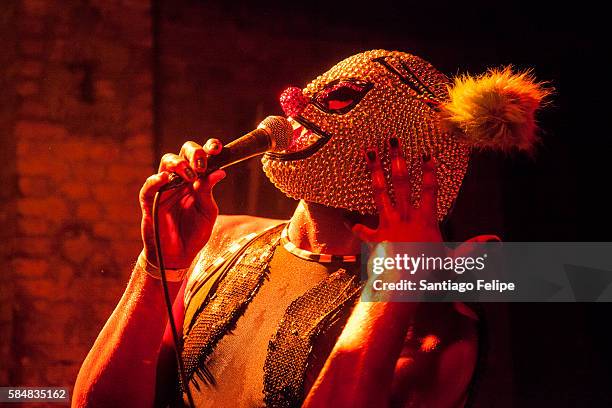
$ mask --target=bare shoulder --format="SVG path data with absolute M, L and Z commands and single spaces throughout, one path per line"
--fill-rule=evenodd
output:
M 218 217 L 217 222 L 213 231 L 213 235 L 219 235 L 235 239 L 251 233 L 258 233 L 269 227 L 285 222 L 286 220 L 275 219 L 242 215 L 222 215 Z
M 274 219 L 244 215 L 219 215 L 217 219 L 209 240 L 196 257 L 192 265 L 192 272 L 202 265 L 206 265 L 215 260 L 234 242 L 247 235 L 253 233 L 258 233 L 269 227 L 285 222 L 287 220 Z
M 284 220 L 250 216 L 246 215 L 220 215 L 217 219 L 210 238 L 203 251 L 212 255 L 222 250 L 234 241 L 246 235 L 253 233 L 258 233 L 269 227 L 279 224 L 287 220 Z
M 287 221 L 286 220 L 258 217 L 243 215 L 222 215 L 218 217 L 215 227 L 218 233 L 234 235 L 234 234 L 243 235 L 255 232 L 259 232 L 268 227 Z

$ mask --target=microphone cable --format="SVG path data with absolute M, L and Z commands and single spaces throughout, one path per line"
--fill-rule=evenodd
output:
M 184 365 L 179 350 L 179 339 L 173 314 L 172 308 L 172 304 L 169 293 L 168 285 L 164 263 L 159 233 L 159 208 L 161 196 L 165 191 L 161 190 L 155 194 L 152 211 L 155 248 L 159 268 L 161 277 L 162 289 L 173 339 L 175 355 L 178 366 L 179 375 L 187 395 L 189 407 L 195 408 L 195 406 L 184 369 Z
M 269 116 L 261 122 L 255 130 L 225 146 L 223 152 L 223 157 L 217 157 L 217 168 L 209 169 L 208 173 L 219 168 L 223 168 L 274 148 L 280 150 L 286 149 L 292 139 L 293 131 L 292 125 L 283 116 Z M 180 379 L 183 384 L 190 406 L 195 407 L 185 373 L 183 361 L 179 352 L 180 346 L 177 330 L 172 311 L 172 303 L 170 298 L 159 233 L 159 208 L 161 196 L 164 192 L 184 185 L 184 181 L 178 176 L 172 179 L 155 194 L 152 211 L 155 247 L 161 278 L 164 300 L 166 305 L 169 322 L 172 333 L 175 353 Z

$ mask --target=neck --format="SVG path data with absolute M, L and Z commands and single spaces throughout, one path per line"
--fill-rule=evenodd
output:
M 299 248 L 316 253 L 321 253 L 339 255 L 348 255 L 360 253 L 360 241 L 351 231 L 351 223 L 348 218 L 347 211 L 307 202 L 301 200 L 290 221 L 288 232 L 288 239 Z

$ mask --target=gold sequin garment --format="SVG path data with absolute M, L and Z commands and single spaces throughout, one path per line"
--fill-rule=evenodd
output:
M 313 346 L 321 335 L 325 336 L 325 331 L 348 307 L 352 307 L 361 291 L 361 286 L 358 275 L 349 273 L 344 269 L 339 269 L 297 298 L 288 306 L 276 332 L 269 342 L 268 351 L 264 366 L 264 390 L 266 406 L 278 408 L 288 408 L 300 406 L 305 397 L 304 392 L 307 370 L 313 366 Z
M 197 318 L 183 335 L 183 349 L 181 354 L 184 364 L 185 375 L 188 380 L 193 382 L 194 373 L 206 382 L 214 383 L 214 379 L 209 372 L 204 364 L 205 359 L 210 355 L 218 341 L 233 327 L 259 289 L 266 277 L 268 270 L 268 263 L 280 239 L 280 233 L 284 225 L 280 225 L 266 230 L 258 236 L 257 245 L 247 245 L 227 260 L 228 265 L 217 265 L 222 272 L 215 283 L 210 298 L 199 299 L 203 304 Z M 194 316 L 187 306 L 186 315 Z
M 390 159 L 387 142 L 390 135 L 396 135 L 400 141 L 403 153 L 408 162 L 413 189 L 412 202 L 418 206 L 422 183 L 422 157 L 429 154 L 437 160 L 436 178 L 438 185 L 437 215 L 440 220 L 446 215 L 457 195 L 469 161 L 469 147 L 441 129 L 438 105 L 448 98 L 449 79 L 419 57 L 396 51 L 374 50 L 354 55 L 342 61 L 307 85 L 303 92 L 309 103 L 293 119 L 321 137 L 315 144 L 301 152 L 265 154 L 262 160 L 264 172 L 278 188 L 290 197 L 367 214 L 376 214 L 370 177 L 363 154 L 365 148 L 377 148 L 383 164 L 390 193 L 393 198 L 390 169 Z M 321 108 L 320 98 L 332 87 L 342 86 L 343 82 L 365 84 L 366 93 L 352 108 L 334 111 Z
M 277 408 L 300 406 L 306 393 L 316 378 L 344 325 L 361 289 L 357 264 L 321 263 L 301 259 L 290 253 L 281 245 L 277 245 L 280 229 L 274 228 L 266 233 L 241 243 L 240 248 L 227 256 L 227 264 L 218 265 L 209 271 L 218 284 L 196 290 L 186 310 L 186 323 L 184 327 L 185 348 L 183 352 L 187 374 L 191 379 L 189 384 L 196 406 L 272 407 Z M 265 254 L 266 264 L 251 259 L 254 254 Z M 247 299 L 243 296 L 246 292 L 254 294 Z

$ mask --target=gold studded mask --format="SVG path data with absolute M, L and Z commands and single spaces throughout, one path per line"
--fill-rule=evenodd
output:
M 422 183 L 422 157 L 429 154 L 437 160 L 436 178 L 438 185 L 437 215 L 440 220 L 445 216 L 456 197 L 468 164 L 470 150 L 468 146 L 442 129 L 440 122 L 440 107 L 448 98 L 449 79 L 425 61 L 413 55 L 396 51 L 374 50 L 354 55 L 342 61 L 307 85 L 306 89 L 288 88 L 281 97 L 281 104 L 294 128 L 294 136 L 291 145 L 285 151 L 268 153 L 262 158 L 264 172 L 278 188 L 290 197 L 367 214 L 376 214 L 371 181 L 363 153 L 366 148 L 377 148 L 383 165 L 390 193 L 393 199 L 393 188 L 390 177 L 390 157 L 387 143 L 389 136 L 394 135 L 400 140 L 404 156 L 408 163 L 413 189 L 411 200 L 417 206 L 419 202 Z

